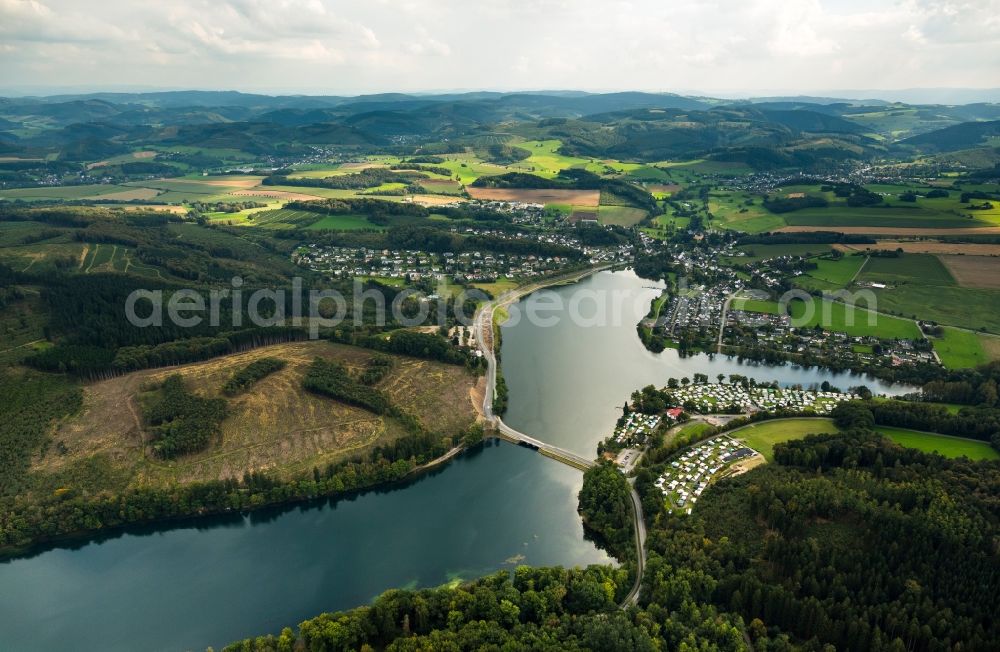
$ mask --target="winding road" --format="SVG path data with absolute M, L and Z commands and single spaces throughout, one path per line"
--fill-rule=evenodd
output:
M 518 431 L 504 423 L 500 416 L 493 413 L 493 403 L 496 392 L 497 363 L 493 345 L 493 329 L 494 314 L 497 308 L 511 304 L 534 291 L 557 283 L 575 281 L 609 267 L 603 266 L 569 276 L 556 278 L 522 287 L 507 293 L 498 300 L 487 302 L 480 307 L 474 319 L 473 332 L 478 347 L 487 362 L 486 385 L 482 408 L 484 419 L 495 427 L 499 436 L 507 440 L 534 448 L 544 455 L 580 470 L 584 470 L 596 466 L 596 462 Z M 642 514 L 641 499 L 630 481 L 630 492 L 635 530 L 636 556 L 636 576 L 633 586 L 620 605 L 623 610 L 637 603 L 639 596 L 646 562 L 645 555 L 646 530 Z M 483 333 L 489 333 L 488 345 Z

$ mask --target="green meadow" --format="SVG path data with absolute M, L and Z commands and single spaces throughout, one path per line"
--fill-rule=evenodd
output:
M 778 244 L 772 245 L 755 244 L 738 246 L 737 250 L 743 252 L 747 255 L 728 259 L 735 262 L 750 263 L 786 255 L 790 256 L 811 257 L 829 253 L 831 249 L 829 245 L 823 244 Z
M 776 444 L 795 439 L 799 439 L 811 434 L 820 434 L 835 433 L 839 431 L 831 419 L 821 418 L 800 418 L 798 419 L 782 419 L 766 421 L 739 429 L 732 433 L 733 437 L 745 441 L 748 446 L 759 452 L 769 461 L 773 461 L 773 449 Z
M 907 253 L 897 257 L 872 257 L 858 278 L 858 282 L 873 282 L 889 284 L 910 283 L 917 283 L 925 285 L 950 286 L 955 285 L 953 277 L 941 261 L 935 255 Z
M 643 220 L 649 214 L 645 210 L 634 207 L 603 205 L 598 207 L 598 218 L 601 223 L 622 226 L 634 226 Z
M 745 441 L 747 445 L 761 453 L 769 461 L 773 461 L 773 449 L 776 444 L 804 437 L 811 434 L 831 434 L 839 431 L 831 419 L 819 418 L 774 419 L 732 431 L 733 437 Z M 876 430 L 902 446 L 928 452 L 937 453 L 945 457 L 954 458 L 965 456 L 974 460 L 991 460 L 1000 459 L 1000 454 L 986 442 L 904 429 L 878 426 Z
M 751 312 L 771 314 L 781 314 L 781 308 L 778 302 L 774 301 L 768 301 L 739 297 L 735 297 L 730 304 L 730 309 Z
M 307 230 L 362 230 L 366 229 L 379 230 L 384 230 L 384 227 L 379 226 L 370 222 L 365 215 L 347 214 L 349 215 L 327 215 L 306 227 Z
M 939 338 L 932 338 L 934 348 L 944 365 L 949 369 L 966 368 L 973 367 L 987 363 L 989 359 L 977 333 L 945 327 L 943 336 Z
M 102 184 L 89 184 L 87 185 L 49 186 L 30 188 L 5 189 L 0 191 L 0 199 L 18 199 L 26 201 L 65 200 L 82 199 L 119 192 L 128 192 L 135 188 L 122 185 Z
M 942 324 L 977 330 L 981 329 L 1000 334 L 1000 313 L 995 309 L 1000 303 L 1000 290 L 962 287 L 957 285 L 950 273 L 937 257 L 929 254 L 906 254 L 898 258 L 871 258 L 857 279 L 859 283 L 885 283 L 890 287 L 875 290 L 880 311 L 912 318 L 917 317 Z
M 876 430 L 902 446 L 919 450 L 930 453 L 937 453 L 945 457 L 954 458 L 965 456 L 973 460 L 995 460 L 1000 459 L 1000 454 L 987 442 L 944 435 L 897 428 L 879 426 Z
M 818 325 L 827 330 L 846 333 L 851 336 L 877 336 L 883 338 L 895 338 L 918 339 L 922 336 L 919 329 L 913 321 L 875 313 L 856 306 L 851 306 L 841 303 L 812 298 L 810 307 L 805 300 L 793 299 L 788 306 L 794 325 L 801 327 L 813 327 Z

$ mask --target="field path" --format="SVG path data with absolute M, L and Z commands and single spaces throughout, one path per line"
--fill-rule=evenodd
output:
M 82 270 L 88 254 L 89 254 L 89 244 L 84 244 L 80 256 L 80 261 L 78 267 L 79 270 Z
M 89 274 L 97 257 L 100 250 L 100 244 L 96 244 L 89 264 L 84 272 L 85 274 Z
M 870 260 L 870 256 L 866 256 L 866 257 L 862 265 L 858 269 L 847 284 L 850 285 L 854 283 L 863 270 Z
M 12 351 L 45 341 L 44 339 L 40 339 L 28 342 L 0 351 L 0 354 L 4 354 Z

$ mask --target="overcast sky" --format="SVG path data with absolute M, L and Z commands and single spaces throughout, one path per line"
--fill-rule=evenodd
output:
M 631 0 L 158 0 L 0 0 L 0 87 L 74 87 L 96 89 L 138 87 L 223 89 L 319 94 L 460 89 L 552 89 L 747 92 L 930 87 L 1000 87 L 1000 0 L 945 1 L 917 0 Z

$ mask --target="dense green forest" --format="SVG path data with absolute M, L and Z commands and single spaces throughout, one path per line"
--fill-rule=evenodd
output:
M 634 559 L 636 551 L 635 546 L 635 528 L 632 513 L 630 488 L 626 479 L 614 464 L 605 462 L 587 470 L 584 474 L 583 486 L 578 497 L 579 510 L 586 530 L 604 547 L 620 560 Z
M 898 401 L 871 400 L 844 403 L 835 408 L 831 415 L 840 428 L 871 428 L 876 425 L 921 430 L 990 442 L 1000 451 L 1000 409 L 986 403 L 973 407 L 963 407 L 956 414 L 940 405 Z
M 234 643 L 226 650 L 241 651 L 386 649 L 390 650 L 559 649 L 640 650 L 847 650 L 868 651 L 992 650 L 999 639 L 1000 581 L 996 543 L 1000 514 L 996 498 L 1000 484 L 1000 463 L 953 460 L 902 448 L 872 432 L 857 430 L 843 434 L 814 436 L 776 446 L 776 462 L 715 484 L 690 517 L 667 514 L 649 471 L 640 471 L 636 487 L 646 496 L 649 558 L 639 605 L 622 611 L 617 604 L 629 585 L 626 571 L 600 567 L 573 570 L 522 567 L 455 588 L 387 592 L 368 607 L 320 616 L 279 634 Z M 598 467 L 587 474 L 593 491 L 581 492 L 581 510 L 601 509 L 598 489 L 617 497 L 622 488 Z
M 385 394 L 353 378 L 343 364 L 318 358 L 313 361 L 303 381 L 303 387 L 312 392 L 366 409 L 376 414 L 389 414 L 392 409 L 391 402 Z
M 223 392 L 229 396 L 234 396 L 244 391 L 265 377 L 285 367 L 287 363 L 283 360 L 270 357 L 266 357 L 253 362 L 236 372 L 223 386 Z
M 219 426 L 227 414 L 226 400 L 204 398 L 193 394 L 185 388 L 183 378 L 179 375 L 172 375 L 142 398 L 144 420 L 152 436 L 153 448 L 157 455 L 167 459 L 202 450 L 219 436 Z

